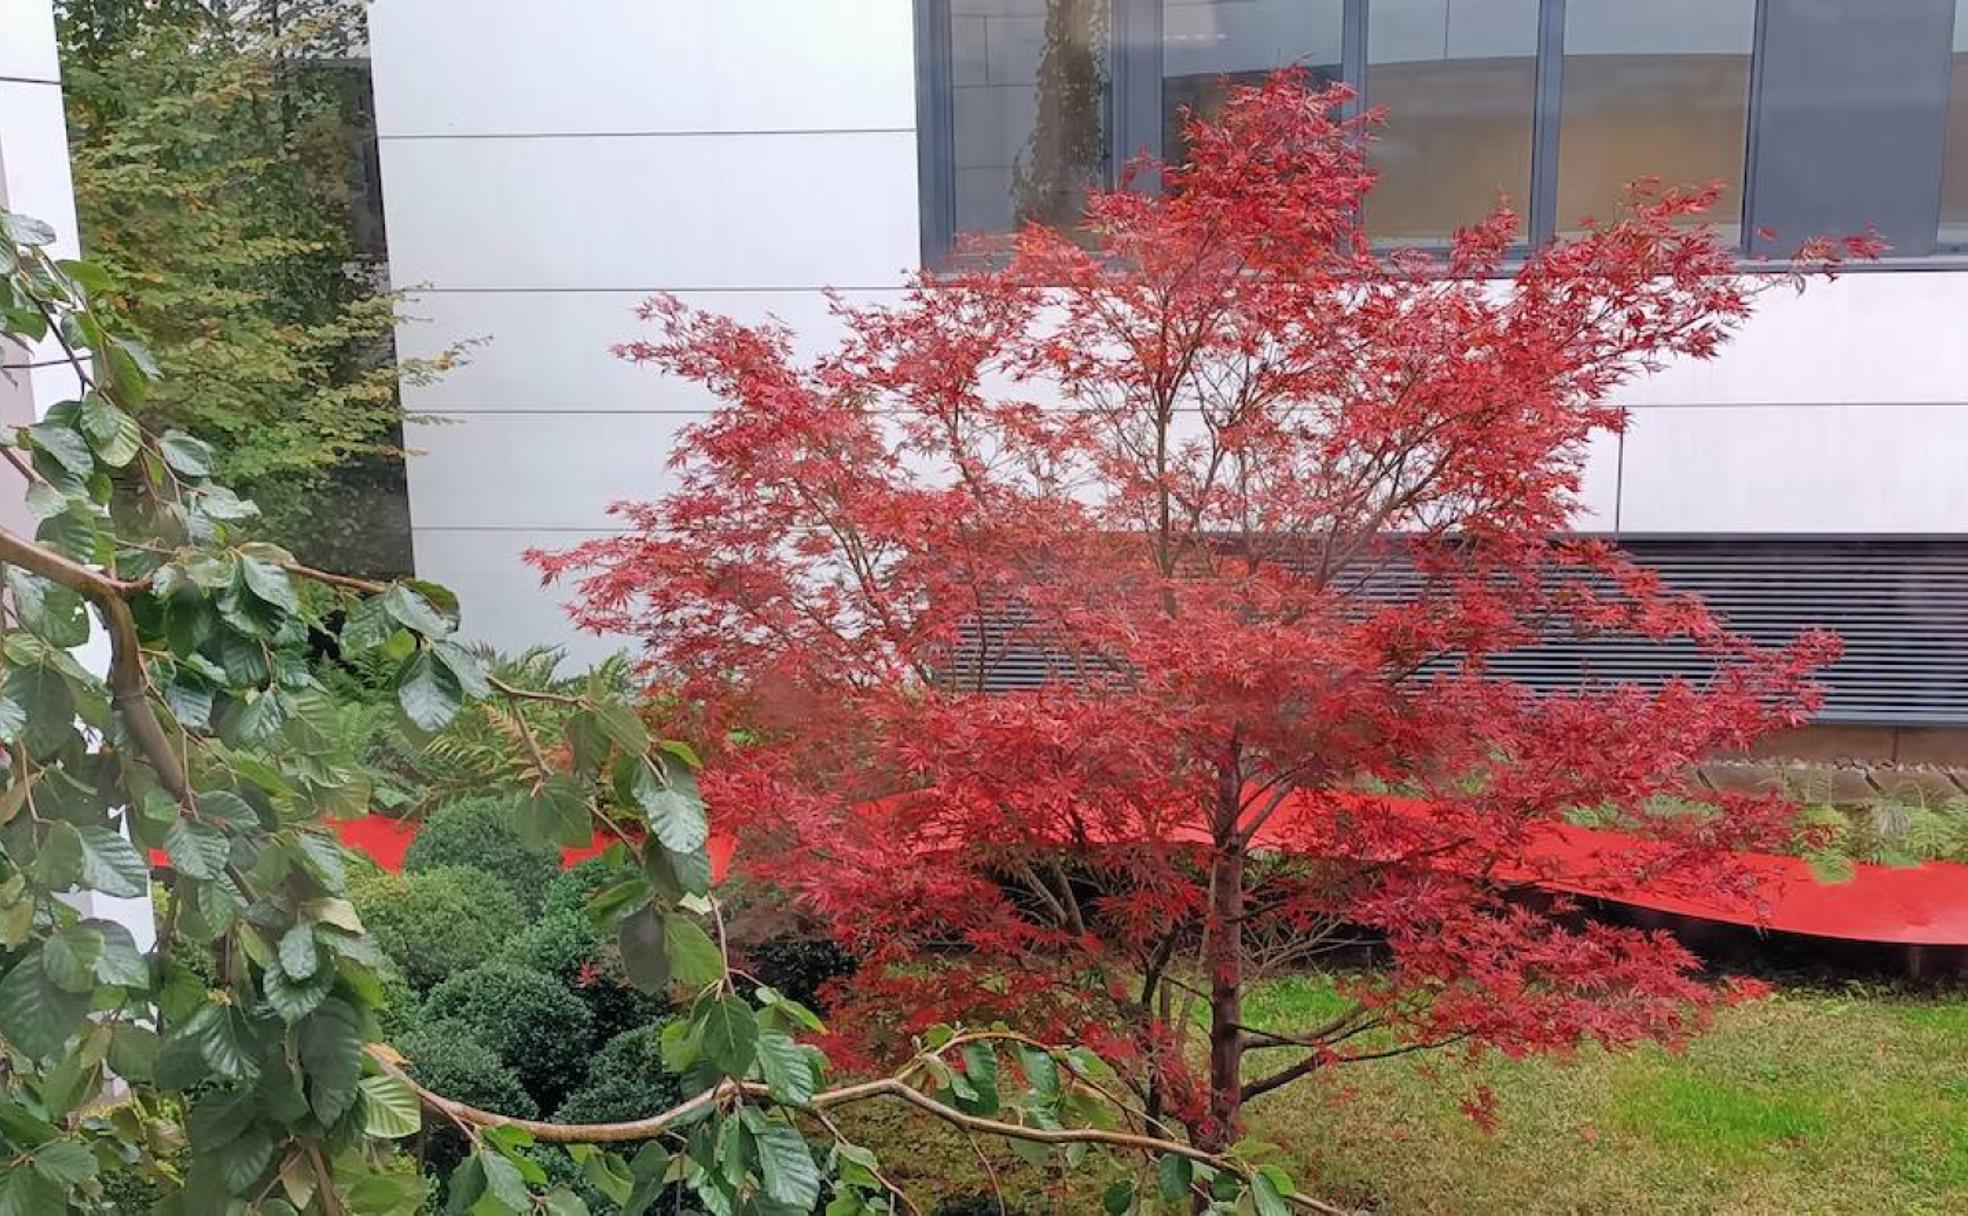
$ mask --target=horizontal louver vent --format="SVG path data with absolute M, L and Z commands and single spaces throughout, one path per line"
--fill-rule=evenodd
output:
M 1968 539 L 1660 538 L 1622 541 L 1637 561 L 1660 572 L 1668 586 L 1698 595 L 1736 631 L 1762 644 L 1783 644 L 1811 626 L 1832 630 L 1844 640 L 1844 655 L 1822 676 L 1828 695 L 1817 720 L 1831 724 L 1968 725 Z M 1585 680 L 1655 684 L 1677 675 L 1700 679 L 1707 663 L 1690 645 L 1663 645 L 1637 637 L 1555 641 L 1492 658 L 1497 675 L 1544 691 L 1574 687 Z M 944 669 L 956 681 L 975 679 L 982 659 L 985 687 L 997 691 L 1027 688 L 1075 675 L 1069 663 L 1034 639 L 1012 619 L 1000 618 L 972 631 Z M 1381 569 L 1364 591 L 1393 597 L 1412 591 L 1413 579 L 1400 569 Z

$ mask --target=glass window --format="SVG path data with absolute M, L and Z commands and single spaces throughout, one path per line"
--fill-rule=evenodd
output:
M 1587 216 L 1605 219 L 1617 215 L 1626 182 L 1649 175 L 1669 184 L 1725 183 L 1726 191 L 1715 213 L 1704 217 L 1727 237 L 1739 234 L 1751 52 L 1754 34 L 1756 0 L 1569 0 L 1566 7 L 1556 221 L 1569 229 Z
M 1899 254 L 1917 256 L 1930 252 L 1936 235 L 1946 115 L 1949 103 L 1950 31 L 1956 0 L 1904 0 L 1857 9 L 1836 0 L 1764 0 L 1748 196 L 1751 252 L 1785 257 L 1811 236 L 1860 233 L 1870 224 Z
M 951 133 L 955 222 L 958 232 L 1003 233 L 1032 221 L 1069 229 L 1080 221 L 1087 193 L 1109 181 L 1109 0 L 950 0 Z
M 1951 48 L 1950 89 L 1946 120 L 1946 138 L 1942 170 L 1938 240 L 1940 246 L 1957 250 L 1968 246 L 1968 0 L 1955 0 Z
M 1366 101 L 1387 113 L 1369 157 L 1380 178 L 1365 207 L 1366 224 L 1372 236 L 1413 243 L 1446 242 L 1457 228 L 1480 219 L 1502 193 L 1520 214 L 1520 237 L 1528 216 L 1536 86 L 1536 57 L 1539 19 L 1537 0 L 1374 0 L 1368 10 Z
M 1307 68 L 1318 86 L 1341 79 L 1343 0 L 1162 0 L 1163 56 L 1162 110 L 1164 160 L 1179 164 L 1184 158 L 1181 131 L 1185 106 L 1204 116 L 1216 113 L 1232 85 L 1260 83 L 1272 70 L 1293 64 Z

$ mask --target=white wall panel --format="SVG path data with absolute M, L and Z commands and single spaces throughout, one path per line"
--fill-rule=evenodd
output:
M 439 292 L 413 298 L 406 309 L 415 320 L 398 328 L 398 350 L 409 356 L 432 356 L 456 343 L 473 342 L 466 363 L 425 386 L 406 386 L 406 400 L 413 411 L 588 410 L 633 410 L 697 408 L 708 404 L 708 393 L 612 355 L 611 347 L 655 332 L 634 314 L 647 292 Z M 820 291 L 680 292 L 690 306 L 755 324 L 774 316 L 794 331 L 796 355 L 811 357 L 830 345 L 840 331 Z M 899 291 L 843 293 L 849 304 L 863 305 L 898 299 Z
M 1573 518 L 1573 527 L 1581 531 L 1611 531 L 1615 529 L 1621 477 L 1622 437 L 1616 434 L 1602 432 L 1592 436 L 1578 494 L 1580 508 Z
M 443 584 L 459 595 L 462 610 L 461 635 L 512 652 L 543 643 L 564 645 L 572 665 L 587 665 L 630 646 L 626 639 L 576 632 L 563 607 L 571 595 L 566 587 L 543 587 L 538 572 L 523 561 L 527 549 L 559 550 L 572 547 L 601 533 L 496 530 L 474 531 L 418 527 L 413 534 L 417 570 L 421 576 Z
M 57 257 L 77 257 L 79 246 L 61 90 L 58 84 L 0 79 L 0 203 L 12 211 L 41 220 L 55 230 L 57 238 L 50 251 Z M 74 371 L 59 361 L 62 350 L 51 335 L 35 346 L 31 360 L 42 365 L 25 374 L 36 417 L 54 403 L 81 395 Z M 36 8 L 32 0 L 0 0 L 0 7 L 8 7 L 13 28 L 0 28 L 0 36 L 12 34 L 40 40 L 52 53 L 53 27 L 51 21 L 39 25 L 23 18 L 18 10 Z M 37 60 L 41 57 L 23 53 L 24 59 Z
M 1878 272 L 1849 273 L 1835 281 L 1812 280 L 1801 294 L 1781 285 L 1761 296 L 1745 329 L 1710 362 L 1681 360 L 1622 389 L 1616 398 L 1626 404 L 1757 404 L 1779 402 L 1968 402 L 1968 271 Z
M 393 281 L 400 286 L 470 289 L 550 288 L 646 291 L 654 288 L 880 286 L 895 283 L 918 256 L 915 144 L 912 133 L 839 133 L 816 135 L 692 136 L 384 141 L 381 149 Z
M 479 414 L 437 424 L 414 424 L 406 428 L 412 518 L 417 526 L 588 528 L 609 526 L 604 508 L 615 501 L 648 499 L 661 493 L 672 481 L 667 464 L 676 433 L 691 418 L 668 415 L 616 414 Z
M 59 86 L 46 83 L 0 80 L 0 170 L 4 170 L 4 184 L 0 189 L 9 209 L 41 219 L 55 228 L 58 238 L 53 250 L 59 257 L 75 257 L 78 249 L 64 110 Z M 0 4 L 15 3 L 19 0 L 0 0 Z
M 54 32 L 53 9 L 48 0 L 0 0 L 0 78 L 53 82 L 59 80 L 59 66 Z
M 1637 411 L 1625 439 L 1619 523 L 1625 532 L 1782 532 L 1787 533 L 1968 532 L 1968 477 L 1963 476 L 1963 453 L 1968 452 L 1968 407 L 1899 405 L 1664 407 Z
M 914 91 L 911 5 L 902 0 L 474 0 L 468 9 L 429 0 L 376 0 L 370 15 L 380 131 L 383 136 L 563 134 L 914 128 Z

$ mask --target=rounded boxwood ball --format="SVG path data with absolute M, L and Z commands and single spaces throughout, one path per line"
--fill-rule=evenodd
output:
M 413 988 L 424 992 L 454 974 L 483 963 L 496 956 L 523 927 L 523 915 L 516 900 L 501 882 L 481 870 L 463 866 L 450 866 L 418 873 L 380 874 L 350 881 L 350 895 L 366 928 Z
M 541 1109 L 551 1110 L 586 1080 L 593 1027 L 588 1009 L 576 995 L 552 977 L 507 963 L 492 963 L 461 972 L 434 988 L 423 1009 L 427 1020 L 454 1020 L 469 1028 L 474 1038 L 512 1070 Z
M 530 847 L 521 840 L 517 830 L 518 802 L 511 798 L 475 798 L 444 803 L 429 815 L 404 855 L 404 871 L 414 873 L 455 865 L 475 866 L 502 882 L 530 916 L 539 910 L 547 888 L 560 871 L 558 854 L 550 849 Z

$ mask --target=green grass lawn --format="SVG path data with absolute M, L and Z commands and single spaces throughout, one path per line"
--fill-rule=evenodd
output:
M 1968 998 L 1922 999 L 1856 991 L 1788 991 L 1723 1012 L 1715 1029 L 1678 1055 L 1652 1048 L 1618 1055 L 1589 1050 L 1570 1060 L 1486 1061 L 1471 1068 L 1445 1058 L 1409 1058 L 1354 1066 L 1263 1097 L 1249 1110 L 1252 1135 L 1283 1147 L 1301 1187 L 1378 1213 L 1968 1213 Z M 937 1196 L 990 1188 L 973 1148 L 913 1117 L 885 1112 L 859 1119 L 860 1131 L 928 1210 Z M 1313 1024 L 1333 998 L 1317 980 L 1287 980 L 1268 985 L 1248 1002 L 1251 1019 L 1280 1030 Z M 993 1153 L 1007 1195 L 1033 1194 L 1025 1210 L 1079 1212 L 1097 1191 L 1046 1199 L 1044 1178 Z M 1485 1134 L 1461 1111 L 1460 1102 L 1480 1082 L 1497 1093 L 1499 1129 Z

